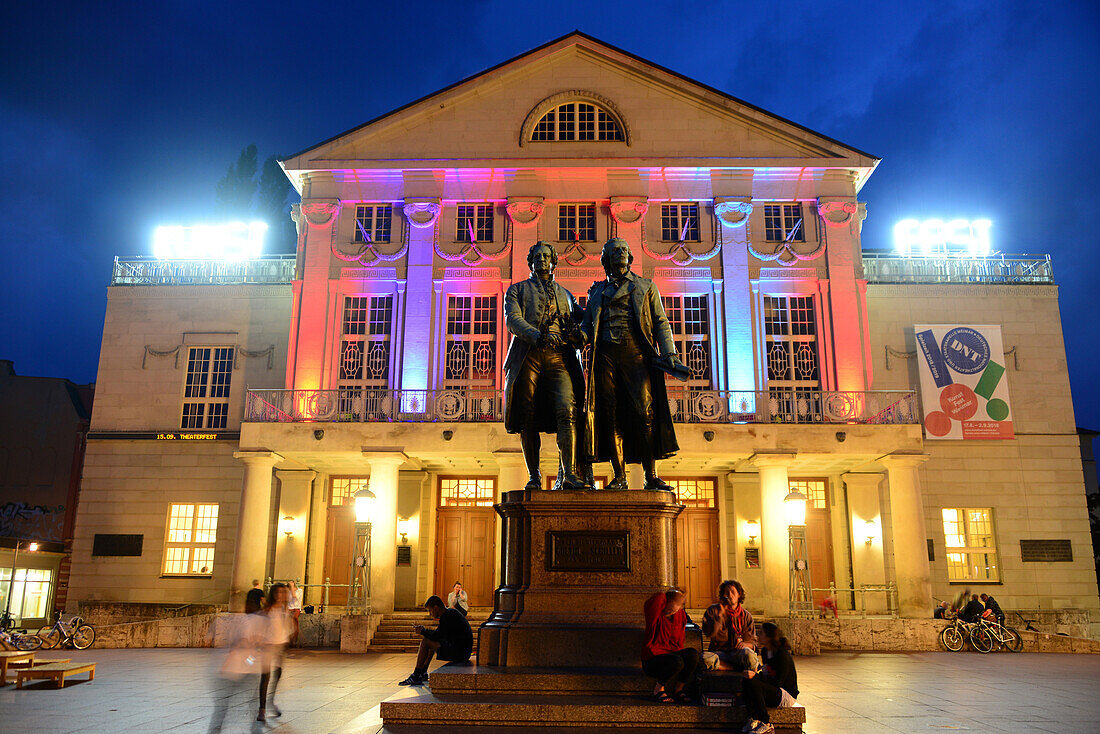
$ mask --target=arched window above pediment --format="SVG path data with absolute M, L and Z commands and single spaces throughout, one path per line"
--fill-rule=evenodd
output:
M 591 93 L 580 91 L 570 91 L 547 98 L 534 107 L 526 118 L 521 132 L 520 145 L 543 142 L 623 142 L 630 146 L 629 130 L 622 116 L 610 101 Z

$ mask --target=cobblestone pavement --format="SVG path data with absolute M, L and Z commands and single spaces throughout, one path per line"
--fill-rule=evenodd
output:
M 911 653 L 828 653 L 817 658 L 797 658 L 801 702 L 808 707 L 807 733 L 844 734 L 945 731 L 1094 733 L 1100 730 L 1100 656 L 1041 654 Z M 7 732 L 206 732 L 214 708 L 213 691 L 218 684 L 213 673 L 224 652 L 206 649 L 48 651 L 41 656 L 98 661 L 95 682 L 71 681 L 60 691 L 45 682 L 30 683 L 23 691 L 11 684 L 0 689 L 0 730 Z M 411 670 L 413 655 L 346 655 L 325 651 L 295 651 L 287 662 L 277 701 L 284 715 L 264 725 L 253 723 L 255 690 L 233 693 L 224 732 L 377 732 L 377 704 L 399 688 L 395 684 Z

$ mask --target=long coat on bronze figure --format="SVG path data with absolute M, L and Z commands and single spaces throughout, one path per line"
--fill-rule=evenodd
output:
M 665 382 L 665 373 L 652 365 L 652 360 L 661 355 L 675 355 L 676 351 L 671 329 L 656 287 L 652 281 L 628 271 L 626 277 L 633 307 L 631 311 L 633 325 L 642 336 L 641 345 L 645 349 L 650 375 L 653 401 L 654 421 L 653 429 L 654 459 L 666 459 L 675 454 L 678 448 Z M 584 407 L 585 414 L 584 451 L 594 462 L 609 461 L 611 456 L 611 426 L 601 425 L 595 410 L 595 380 L 590 374 L 588 382 Z M 589 291 L 582 329 L 592 345 L 592 365 L 596 365 L 599 347 L 598 339 L 602 307 L 605 293 L 610 296 L 614 291 L 614 285 L 608 280 L 594 282 Z M 623 443 L 625 463 L 639 463 L 644 459 L 638 452 L 639 440 L 626 432 Z
M 525 280 L 512 284 L 506 293 L 504 310 L 508 330 L 514 335 L 504 363 L 505 383 L 505 428 L 508 433 L 520 433 L 526 426 L 525 406 L 515 406 L 513 384 L 530 350 L 539 341 L 540 331 L 536 325 L 541 323 L 550 305 L 550 300 L 536 275 Z M 558 312 L 579 320 L 581 314 L 580 306 L 568 290 L 555 282 L 553 286 Z M 566 349 L 565 360 L 572 381 L 574 394 L 579 399 L 584 393 L 584 379 L 577 351 L 573 349 Z M 538 418 L 537 429 L 543 433 L 557 433 L 555 412 L 547 405 L 539 404 L 530 407 Z

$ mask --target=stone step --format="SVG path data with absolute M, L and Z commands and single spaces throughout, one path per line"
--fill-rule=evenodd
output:
M 432 693 L 465 695 L 515 694 L 519 691 L 540 695 L 645 694 L 653 692 L 653 682 L 644 676 L 639 668 L 530 668 L 520 667 L 498 668 L 473 664 L 447 664 L 431 673 L 430 684 Z
M 433 725 L 447 731 L 463 726 L 501 726 L 522 727 L 525 731 L 544 728 L 556 731 L 558 726 L 565 724 L 581 727 L 616 728 L 660 728 L 666 731 L 727 729 L 745 723 L 746 715 L 742 707 L 707 707 L 695 704 L 659 704 L 640 694 L 602 695 L 463 695 L 436 693 L 421 687 L 411 687 L 395 694 L 381 703 L 380 714 L 386 727 Z M 780 732 L 798 732 L 805 721 L 805 709 L 800 707 L 770 711 L 773 725 Z

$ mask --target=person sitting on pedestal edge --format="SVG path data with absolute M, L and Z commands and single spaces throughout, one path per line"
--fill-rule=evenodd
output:
M 746 678 L 742 687 L 742 695 L 749 719 L 742 731 L 754 734 L 771 734 L 775 731 L 770 722 L 768 708 L 786 708 L 793 707 L 798 694 L 797 675 L 789 643 L 775 623 L 766 622 L 761 625 L 760 643 L 763 653 L 764 670 L 759 674 L 755 669 L 745 672 Z
M 657 286 L 650 280 L 635 275 L 630 269 L 633 259 L 628 243 L 620 238 L 612 238 L 604 245 L 601 260 L 607 278 L 594 283 L 589 291 L 582 328 L 592 345 L 592 360 L 585 401 L 585 446 L 588 457 L 592 462 L 611 461 L 614 477 L 605 488 L 612 490 L 628 490 L 625 468 L 626 463 L 641 463 L 645 476 L 645 489 L 673 492 L 672 488 L 656 475 L 655 461 L 673 456 L 678 448 L 664 377 L 666 372 L 682 380 L 687 380 L 688 370 L 678 358 L 670 327 Z
M 549 243 L 541 241 L 530 247 L 527 259 L 531 274 L 527 280 L 511 284 L 506 293 L 504 310 L 507 328 L 514 336 L 504 364 L 505 380 L 505 427 L 508 433 L 519 433 L 529 479 L 526 490 L 540 489 L 541 477 L 539 466 L 542 433 L 556 433 L 560 459 L 558 486 L 563 489 L 577 490 L 586 488 L 586 482 L 578 477 L 579 414 L 577 401 L 584 392 L 584 379 L 577 351 L 583 344 L 584 338 L 578 326 L 582 311 L 572 294 L 554 281 L 553 274 L 559 257 Z
M 743 605 L 745 598 L 744 588 L 737 580 L 723 580 L 717 589 L 718 601 L 710 606 L 703 615 L 702 632 L 709 640 L 708 651 L 705 656 L 708 668 L 715 669 L 744 671 L 754 666 L 755 655 L 749 655 L 755 647 L 752 615 Z
M 690 698 L 683 690 L 686 682 L 691 681 L 700 660 L 700 651 L 685 646 L 685 632 L 687 617 L 684 607 L 686 597 L 683 591 L 672 587 L 668 591 L 656 593 L 646 601 L 644 606 L 645 626 L 645 640 L 641 654 L 642 668 L 646 675 L 656 680 L 653 698 L 660 703 L 689 702 Z
M 433 657 L 441 661 L 456 662 L 467 662 L 472 654 L 473 636 L 471 628 L 465 617 L 455 609 L 448 609 L 440 597 L 433 594 L 424 604 L 431 617 L 439 622 L 434 630 L 418 624 L 413 627 L 414 631 L 423 636 L 418 650 L 415 670 L 406 678 L 398 684 L 403 686 L 424 684 L 428 680 L 427 669 Z
M 454 582 L 453 590 L 448 594 L 447 603 L 447 607 L 459 611 L 464 617 L 468 616 L 468 593 L 463 589 L 461 581 Z

